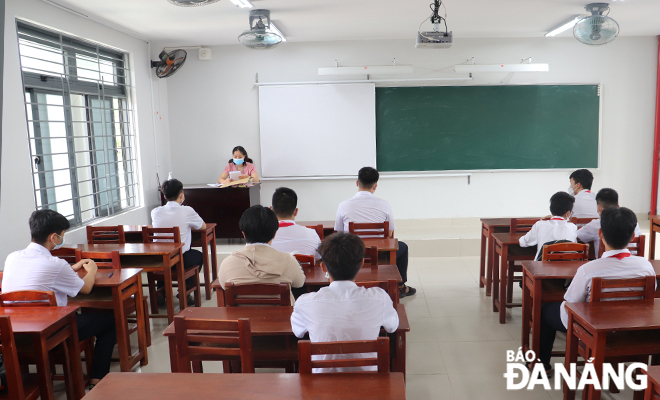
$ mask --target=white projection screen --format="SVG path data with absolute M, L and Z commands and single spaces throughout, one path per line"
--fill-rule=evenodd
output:
M 352 176 L 356 176 L 359 169 L 365 166 L 375 167 L 376 158 L 375 101 L 375 85 L 368 83 L 363 84 L 327 84 L 264 86 L 259 87 L 259 103 L 261 158 L 262 175 L 266 178 Z

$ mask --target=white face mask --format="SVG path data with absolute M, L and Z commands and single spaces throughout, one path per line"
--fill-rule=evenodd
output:
M 569 186 L 568 190 L 566 191 L 572 196 L 576 195 L 575 194 L 575 191 L 573 187 L 574 186 Z
M 62 239 L 61 243 L 60 244 L 56 244 L 53 242 L 54 246 L 55 244 L 54 250 L 61 248 L 64 244 L 64 240 L 63 236 L 58 235 L 56 234 L 58 237 Z

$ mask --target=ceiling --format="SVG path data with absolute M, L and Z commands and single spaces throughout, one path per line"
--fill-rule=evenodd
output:
M 432 0 L 251 0 L 255 7 L 271 9 L 271 19 L 290 41 L 326 41 L 382 39 L 413 39 L 420 23 L 430 15 L 429 4 Z M 153 41 L 173 46 L 214 45 L 237 44 L 237 36 L 248 27 L 248 9 L 237 8 L 228 0 L 224 0 L 207 6 L 186 8 L 174 6 L 165 0 L 50 0 L 53 2 L 87 15 L 96 20 Z M 454 32 L 456 39 L 486 37 L 539 37 L 577 14 L 586 14 L 584 7 L 588 1 L 576 0 L 446 0 L 448 28 Z M 620 24 L 622 36 L 651 36 L 660 34 L 660 0 L 620 0 L 611 2 L 610 16 Z M 570 36 L 570 30 L 559 36 Z

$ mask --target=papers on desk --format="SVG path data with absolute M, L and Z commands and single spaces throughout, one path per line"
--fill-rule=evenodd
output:
M 207 184 L 207 186 L 214 187 L 219 187 L 222 185 L 218 183 L 214 183 L 212 184 Z
M 250 179 L 249 177 L 247 178 L 241 179 L 225 184 L 224 184 L 220 187 L 222 188 L 239 185 L 244 185 L 248 183 Z

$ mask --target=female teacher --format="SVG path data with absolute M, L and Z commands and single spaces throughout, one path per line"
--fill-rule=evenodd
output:
M 233 158 L 228 161 L 228 163 L 218 181 L 219 184 L 224 184 L 232 182 L 232 178 L 229 178 L 229 173 L 235 171 L 241 171 L 240 179 L 243 179 L 251 177 L 253 182 L 259 182 L 259 178 L 255 167 L 252 160 L 248 156 L 246 150 L 241 146 L 237 146 L 232 150 Z

